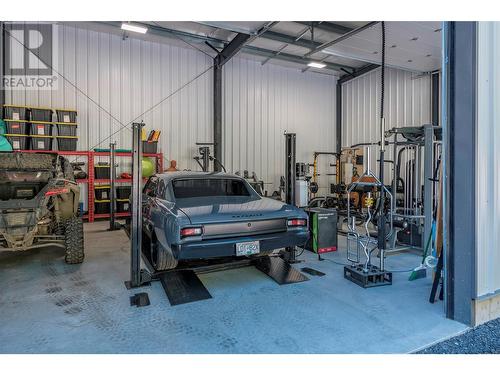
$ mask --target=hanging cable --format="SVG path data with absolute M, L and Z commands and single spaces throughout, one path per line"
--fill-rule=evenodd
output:
M 381 93 L 380 118 L 383 119 L 384 117 L 384 113 L 385 81 L 385 59 L 386 43 L 385 22 L 383 21 L 381 22 L 382 34 L 382 47 L 381 54 L 382 58 L 381 65 Z

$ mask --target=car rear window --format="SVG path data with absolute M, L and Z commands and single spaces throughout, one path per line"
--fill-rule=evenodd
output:
M 172 182 L 175 197 L 180 199 L 185 198 L 223 196 L 250 196 L 250 193 L 245 185 L 241 180 L 233 179 L 224 179 L 218 178 L 216 179 L 177 179 Z

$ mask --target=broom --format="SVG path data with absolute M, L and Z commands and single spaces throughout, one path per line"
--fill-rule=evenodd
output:
M 409 278 L 409 281 L 412 281 L 426 277 L 426 268 L 425 262 L 428 252 L 431 241 L 436 234 L 436 227 L 438 220 L 441 224 L 441 214 L 442 194 L 441 195 L 442 182 L 441 153 L 438 159 L 436 165 L 433 176 L 433 181 L 439 181 L 438 188 L 439 192 L 439 196 L 437 204 L 433 208 L 433 220 L 430 234 L 426 244 L 421 264 L 413 270 Z M 437 180 L 436 179 L 439 172 L 439 179 Z

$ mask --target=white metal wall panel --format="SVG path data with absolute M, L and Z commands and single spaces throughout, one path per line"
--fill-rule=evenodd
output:
M 482 296 L 500 292 L 500 158 L 500 22 L 479 22 L 478 31 L 478 61 L 477 122 L 476 189 L 477 193 L 476 212 L 477 286 L 476 291 L 478 296 Z
M 379 128 L 381 86 L 380 79 L 380 69 L 376 69 L 364 75 L 347 82 L 342 87 L 342 146 L 346 147 L 358 143 L 378 142 L 380 139 Z M 385 80 L 385 100 L 384 107 L 386 126 L 387 130 L 394 127 L 419 126 L 431 123 L 431 80 L 430 75 L 424 75 L 396 69 L 387 68 Z M 372 170 L 376 172 L 376 153 L 380 149 L 376 145 L 372 150 Z M 386 159 L 392 160 L 392 147 L 388 147 L 386 153 Z M 389 182 L 389 166 L 385 172 L 386 177 Z
M 213 64 L 210 58 L 194 50 L 130 38 L 124 40 L 118 35 L 89 30 L 83 25 L 77 28 L 67 25 L 58 25 L 58 53 L 59 89 L 54 91 L 6 91 L 6 103 L 11 104 L 77 109 L 78 113 L 78 149 L 83 150 L 96 147 L 108 148 L 110 141 L 116 141 L 118 148 L 129 148 L 131 144 L 130 122 L 144 120 L 147 129 L 161 129 L 160 146 L 167 160 L 176 158 L 180 168 L 197 168 L 192 156 L 196 150 L 195 142 L 212 140 L 212 78 L 211 69 L 195 81 L 175 94 L 170 98 L 160 102 Z M 153 110 L 148 110 L 159 103 Z
M 313 151 L 335 151 L 335 97 L 336 77 L 307 72 L 302 74 L 299 70 L 280 67 L 270 64 L 262 66 L 259 62 L 238 58 L 234 58 L 224 66 L 224 85 L 223 89 L 224 105 L 223 120 L 224 124 L 223 139 L 224 148 L 223 152 L 225 165 L 228 171 L 255 171 L 259 178 L 270 184 L 265 186 L 269 193 L 278 188 L 280 176 L 284 175 L 285 156 L 284 151 L 284 131 L 297 133 L 297 161 L 313 163 Z M 329 182 L 334 182 L 334 177 L 324 174 L 334 172 L 334 168 L 327 165 L 334 159 L 322 158 L 319 172 L 324 175 L 319 178 L 320 194 L 326 194 L 329 189 Z

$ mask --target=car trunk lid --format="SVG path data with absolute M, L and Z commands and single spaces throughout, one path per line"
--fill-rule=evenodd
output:
M 205 199 L 195 198 L 181 199 L 177 201 L 178 207 L 187 215 L 192 225 L 204 225 L 203 238 L 212 238 L 232 236 L 242 236 L 287 231 L 286 220 L 290 216 L 291 207 L 281 202 L 266 198 L 252 197 L 211 197 L 209 200 Z
M 209 198 L 194 198 L 178 199 L 176 203 L 177 207 L 183 211 L 188 217 L 192 224 L 218 223 L 222 222 L 255 221 L 266 219 L 287 218 L 291 211 L 291 207 L 281 202 L 270 199 L 257 197 L 211 197 Z

